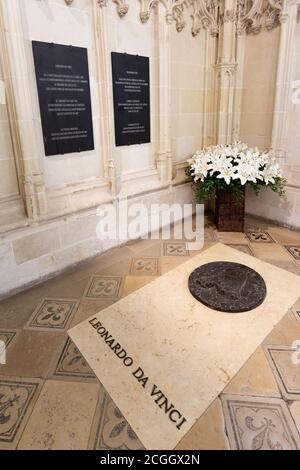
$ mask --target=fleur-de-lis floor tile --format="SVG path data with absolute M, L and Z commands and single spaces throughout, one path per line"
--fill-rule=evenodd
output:
M 67 328 L 72 317 L 76 311 L 79 305 L 79 301 L 75 299 L 64 299 L 48 298 L 44 298 L 38 306 L 31 317 L 26 327 L 32 329 L 56 330 L 63 330 Z
M 152 258 L 148 257 L 150 258 L 133 258 L 131 265 L 130 272 L 130 274 L 135 275 L 150 275 L 152 276 L 159 275 L 159 262 L 158 258 Z
M 120 294 L 120 291 L 122 283 L 122 277 L 112 276 L 105 276 L 93 275 L 90 280 L 85 292 L 84 297 L 90 299 L 109 299 L 113 300 L 118 298 Z
M 292 418 L 288 408 L 284 400 L 276 398 L 233 395 L 221 395 L 227 433 L 231 448 L 237 450 L 295 450 L 300 449 L 300 436 Z
M 269 243 L 273 243 L 274 241 L 269 233 L 265 231 L 249 231 L 245 233 L 250 241 L 251 242 L 256 242 Z
M 53 377 L 58 378 L 56 377 L 79 379 L 96 379 L 94 374 L 85 360 L 73 342 L 69 338 L 66 342 L 60 355 L 58 359 L 56 358 L 54 371 L 53 373 Z
M 143 445 L 139 440 L 137 436 L 107 393 L 98 404 L 99 408 L 96 418 L 95 416 L 94 429 L 91 435 L 90 447 L 97 450 L 134 450 L 143 449 Z
M 38 395 L 38 389 L 41 383 L 41 381 L 35 379 L 29 380 L 24 379 L 20 380 L 9 378 L 5 379 L 0 376 L 0 449 L 6 449 L 15 448 L 32 410 L 35 401 Z
M 298 347 L 294 346 L 277 346 L 267 345 L 264 347 L 265 353 L 269 362 L 279 388 L 283 397 L 288 400 L 300 400 L 300 338 L 297 343 Z
M 285 247 L 289 253 L 293 256 L 294 259 L 299 260 L 300 260 L 300 245 L 285 245 Z
M 163 250 L 164 257 L 165 256 L 188 256 L 189 252 L 186 246 L 186 243 L 178 242 L 171 243 L 173 242 L 169 243 L 164 243 Z

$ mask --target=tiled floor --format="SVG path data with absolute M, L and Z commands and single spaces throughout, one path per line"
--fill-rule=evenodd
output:
M 0 449 L 140 449 L 142 445 L 135 434 L 66 334 L 68 328 L 75 325 L 189 259 L 193 252 L 188 252 L 183 241 L 142 240 L 113 250 L 59 277 L 15 296 L 0 303 L 0 339 L 7 344 L 7 365 L 0 365 Z M 292 362 L 293 353 L 300 360 L 300 354 L 295 350 L 294 341 L 300 340 L 300 298 L 292 310 L 288 312 L 261 345 L 178 445 L 179 449 L 300 449 L 300 366 Z M 205 248 L 219 241 L 284 269 L 300 275 L 300 233 L 252 219 L 247 219 L 246 234 L 218 233 L 209 222 L 205 231 Z

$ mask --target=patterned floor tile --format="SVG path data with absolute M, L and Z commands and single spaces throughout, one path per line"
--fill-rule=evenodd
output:
M 90 448 L 98 450 L 134 450 L 143 449 L 143 446 L 136 435 L 119 410 L 111 399 L 107 393 L 105 396 L 99 400 L 97 413 L 95 417 L 93 428 L 90 441 Z
M 65 379 L 67 378 L 78 379 L 85 379 L 94 380 L 96 379 L 94 374 L 85 360 L 73 342 L 69 338 L 66 342 L 58 360 L 56 358 L 53 376 L 55 378 L 61 377 Z
M 70 321 L 73 315 L 76 311 L 79 304 L 78 300 L 74 299 L 67 299 L 45 298 L 38 306 L 34 312 L 26 327 L 31 329 L 34 328 L 48 330 L 63 330 L 67 328 Z
M 292 403 L 289 408 L 292 416 L 297 427 L 299 434 L 300 432 L 300 402 L 298 401 L 296 401 Z
M 159 259 L 157 258 L 152 258 L 148 257 L 150 258 L 133 258 L 130 270 L 130 274 L 135 275 L 149 275 L 154 276 L 159 275 Z
M 17 334 L 16 331 L 6 331 L 0 330 L 0 341 L 3 341 L 7 349 L 9 345 L 12 342 L 16 335 Z
M 253 242 L 254 242 L 273 243 L 274 241 L 269 233 L 265 231 L 248 231 L 246 234 L 250 241 Z
M 283 400 L 275 398 L 250 397 L 235 395 L 221 395 L 228 438 L 232 449 L 243 450 L 295 450 L 300 449 L 300 437 L 286 404 Z
M 285 399 L 290 400 L 300 400 L 300 365 L 299 363 L 300 351 L 293 347 L 265 345 L 264 349 L 274 375 L 282 394 Z M 296 361 L 292 362 L 294 357 Z
M 34 380 L 29 380 L 5 379 L 1 377 L 0 380 L 0 449 L 4 449 L 15 448 L 26 423 L 38 394 L 40 385 L 40 381 Z
M 296 308 L 298 307 L 292 309 L 292 310 L 294 314 L 296 319 L 300 322 L 300 308 Z
M 254 255 L 253 254 L 249 246 L 245 244 L 229 244 L 227 245 L 237 250 L 250 255 Z
M 285 245 L 285 247 L 289 253 L 293 256 L 294 259 L 299 260 L 300 260 L 300 245 Z
M 188 256 L 189 254 L 188 250 L 186 246 L 186 243 L 177 242 L 172 243 L 166 242 L 163 246 L 163 255 L 166 256 Z
M 112 276 L 99 276 L 95 275 L 92 276 L 85 292 L 85 298 L 92 299 L 116 299 L 119 297 L 121 288 L 122 281 L 122 277 Z

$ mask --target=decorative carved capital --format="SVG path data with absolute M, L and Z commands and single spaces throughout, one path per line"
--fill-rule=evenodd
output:
M 287 22 L 289 17 L 289 16 L 288 12 L 284 11 L 286 12 L 282 12 L 279 17 L 279 20 L 281 24 L 283 24 Z
M 107 0 L 97 0 L 97 2 L 100 8 L 101 7 L 106 7 L 107 5 Z
M 160 0 L 139 0 L 140 4 L 140 14 L 139 14 L 141 22 L 144 23 L 148 21 L 150 17 L 151 11 L 153 9 L 158 5 L 159 1 Z
M 146 23 L 149 19 L 152 11 L 159 5 L 166 9 L 165 19 L 168 24 L 175 22 L 177 32 L 183 31 L 186 24 L 185 17 L 189 15 L 189 10 L 192 9 L 190 16 L 192 20 L 192 25 L 191 32 L 194 37 L 203 29 L 208 29 L 214 38 L 219 34 L 220 25 L 230 22 L 235 23 L 237 35 L 248 33 L 258 34 L 263 28 L 270 30 L 287 21 L 288 15 L 286 9 L 286 0 L 237 0 L 233 8 L 223 10 L 222 6 L 226 3 L 221 0 L 139 0 L 140 6 L 139 16 L 142 23 Z M 129 7 L 125 0 L 111 0 L 116 4 L 118 15 L 122 18 L 127 14 Z M 107 6 L 107 0 L 97 0 L 99 7 Z M 74 0 L 65 0 L 67 5 L 71 5 Z M 289 0 L 294 1 L 298 2 L 298 0 Z
M 227 77 L 231 78 L 235 75 L 237 67 L 237 63 L 218 63 L 217 65 L 216 63 L 215 70 L 216 68 L 218 78 Z
M 201 29 L 209 29 L 212 36 L 217 36 L 219 32 L 219 16 L 220 0 L 191 0 L 194 10 L 191 16 L 193 21 L 192 28 L 192 35 L 195 36 L 199 33 Z
M 237 7 L 236 30 L 239 35 L 245 32 L 249 34 L 250 33 L 256 34 L 260 32 L 262 28 L 269 30 L 271 30 L 280 24 L 285 16 L 283 10 L 284 0 L 238 0 Z
M 125 3 L 125 0 L 113 0 L 114 4 L 115 2 L 117 6 L 117 11 L 120 18 L 124 17 L 127 13 L 129 9 L 129 5 Z
M 225 10 L 225 12 L 220 15 L 220 23 L 224 23 L 235 22 L 236 18 L 236 12 L 233 10 Z

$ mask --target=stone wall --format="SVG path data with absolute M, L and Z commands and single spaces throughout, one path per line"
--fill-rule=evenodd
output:
M 117 206 L 124 197 L 129 197 L 131 202 L 143 201 L 149 206 L 151 199 L 158 203 L 184 203 L 192 200 L 191 187 L 185 184 L 185 161 L 202 143 L 201 123 L 203 111 L 203 79 L 191 74 L 192 63 L 201 71 L 204 58 L 201 52 L 205 35 L 195 38 L 188 34 L 189 40 L 174 44 L 170 39 L 179 35 L 173 26 L 166 25 L 165 12 L 162 7 L 153 12 L 145 25 L 140 20 L 135 0 L 130 0 L 127 16 L 122 18 L 121 3 L 109 1 L 104 8 L 97 0 L 75 0 L 69 5 L 63 0 L 0 0 L 0 112 L 0 258 L 1 274 L 0 295 L 4 295 L 39 281 L 77 263 L 102 252 L 124 240 L 99 240 L 96 235 L 96 227 L 99 220 L 96 214 L 97 208 L 108 203 Z M 95 147 L 95 151 L 45 157 L 31 43 L 32 40 L 85 47 L 88 51 Z M 115 147 L 111 71 L 111 51 L 142 55 L 150 57 L 151 109 L 151 143 L 126 147 Z M 177 140 L 178 124 L 171 117 L 174 101 L 169 100 L 175 89 L 186 124 L 178 137 L 175 153 L 171 153 L 172 137 Z M 180 81 L 175 81 L 173 71 L 182 66 Z
M 300 98 L 297 103 L 293 98 L 296 90 L 294 86 L 298 80 L 298 91 L 297 95 L 299 98 L 300 62 L 300 20 L 299 13 L 300 1 L 287 2 L 288 9 L 285 20 L 280 29 L 258 35 L 252 41 L 252 45 L 248 44 L 246 55 L 253 58 L 249 61 L 248 78 L 245 76 L 245 97 L 250 99 L 244 103 L 242 123 L 242 137 L 254 144 L 258 143 L 262 148 L 271 148 L 283 169 L 283 173 L 287 181 L 285 198 L 279 199 L 277 195 L 267 190 L 262 191 L 258 198 L 250 192 L 248 193 L 246 209 L 249 213 L 289 226 L 300 228 L 300 161 L 299 157 L 300 141 L 299 137 L 300 121 Z M 261 85 L 254 87 L 249 82 L 253 76 L 254 81 L 259 80 Z M 252 117 L 250 116 L 254 109 L 256 114 Z M 256 48 L 253 44 L 254 40 L 258 43 Z M 254 68 L 250 75 L 251 64 Z

